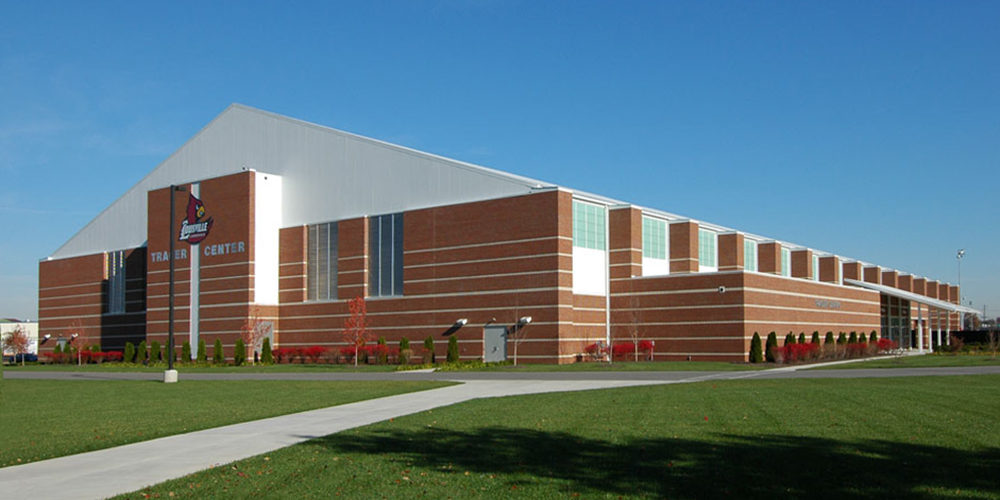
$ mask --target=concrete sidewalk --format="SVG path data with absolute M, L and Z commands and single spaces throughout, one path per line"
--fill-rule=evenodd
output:
M 212 467 L 282 448 L 311 439 L 401 416 L 479 398 L 551 392 L 584 390 L 656 384 L 664 382 L 643 380 L 521 381 L 496 380 L 492 381 L 472 381 L 453 386 L 393 396 L 215 428 L 96 451 L 0 469 L 0 496 L 5 498 L 60 499 L 86 499 L 103 498 L 125 493 Z

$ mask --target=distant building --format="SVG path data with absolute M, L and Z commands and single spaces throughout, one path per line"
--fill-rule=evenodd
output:
M 404 336 L 415 342 L 434 335 L 443 353 L 445 333 L 458 336 L 462 358 L 504 359 L 507 333 L 530 322 L 518 356 L 534 362 L 573 362 L 591 343 L 625 340 L 631 331 L 655 343 L 655 358 L 744 361 L 753 333 L 878 332 L 914 349 L 928 348 L 959 327 L 962 312 L 956 286 L 810 248 L 414 150 L 239 105 L 232 105 L 40 264 L 39 313 L 42 333 L 65 338 L 79 332 L 83 344 L 119 350 L 126 341 L 155 340 L 165 344 L 168 330 L 168 270 L 171 239 L 175 246 L 178 343 L 220 339 L 231 347 L 247 317 L 254 313 L 271 323 L 274 346 L 344 345 L 341 335 L 349 298 L 366 297 L 371 330 L 393 343 Z M 171 195 L 177 211 L 170 231 Z

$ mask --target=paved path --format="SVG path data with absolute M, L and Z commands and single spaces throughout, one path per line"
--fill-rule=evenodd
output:
M 0 468 L 0 498 L 79 498 L 83 499 L 102 498 L 137 490 L 146 486 L 348 429 L 477 398 L 632 386 L 750 378 L 840 378 L 1000 373 L 1000 367 L 942 368 L 827 370 L 800 370 L 789 368 L 758 371 L 714 372 L 546 372 L 524 373 L 471 372 L 429 373 L 277 373 L 263 374 L 215 373 L 187 373 L 181 375 L 182 380 L 258 379 L 281 380 L 449 380 L 465 382 L 459 385 L 393 396 L 210 429 L 17 466 Z M 5 379 L 159 379 L 163 374 L 147 373 L 5 372 Z

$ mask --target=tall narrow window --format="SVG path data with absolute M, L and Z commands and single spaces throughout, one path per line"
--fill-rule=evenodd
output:
M 333 222 L 319 224 L 308 226 L 307 265 L 307 300 L 337 300 L 338 223 Z
M 699 265 L 701 271 L 713 271 L 717 270 L 717 234 L 712 231 L 699 229 Z
M 107 302 L 108 304 L 107 312 L 110 314 L 124 314 L 126 311 L 125 303 L 126 289 L 126 272 L 125 251 L 113 251 L 106 253 Z
M 757 272 L 758 268 L 758 244 L 755 240 L 744 239 L 744 270 Z
M 369 296 L 403 296 L 403 213 L 376 216 L 369 218 Z
M 820 272 L 819 268 L 820 268 L 819 256 L 813 254 L 812 258 L 813 276 L 813 280 L 818 281 L 820 280 Z
M 605 211 L 603 207 L 579 201 L 573 200 L 573 246 L 598 250 L 605 250 Z
M 781 276 L 791 276 L 791 268 L 790 264 L 791 256 L 791 250 L 783 247 L 781 249 Z
M 669 252 L 667 224 L 664 220 L 647 217 L 642 217 L 642 275 L 647 276 L 664 275 L 669 274 Z

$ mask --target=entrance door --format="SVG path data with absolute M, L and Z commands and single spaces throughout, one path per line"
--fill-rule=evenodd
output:
M 507 327 L 500 325 L 489 325 L 484 328 L 484 362 L 499 362 L 507 360 Z

